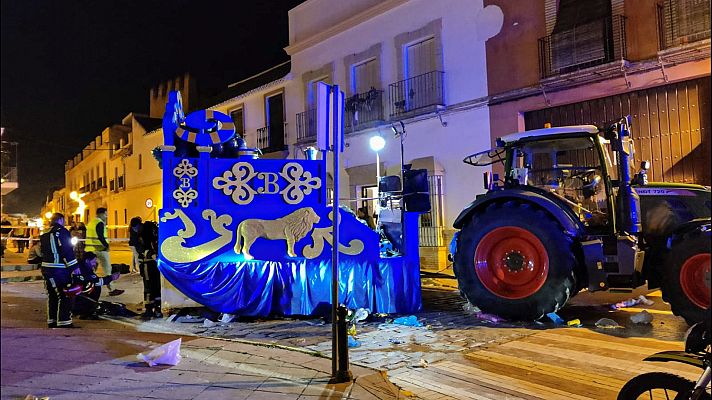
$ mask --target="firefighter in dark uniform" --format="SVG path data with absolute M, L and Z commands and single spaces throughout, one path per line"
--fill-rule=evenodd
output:
M 161 285 L 160 280 L 161 276 L 157 266 L 158 244 L 158 228 L 155 222 L 147 221 L 142 224 L 140 233 L 138 250 L 140 263 L 140 272 L 143 279 L 144 289 L 144 305 L 145 309 L 142 319 L 163 318 L 161 310 Z
M 50 219 L 51 226 L 49 232 L 42 234 L 40 239 L 43 256 L 41 269 L 48 295 L 47 310 L 48 315 L 47 322 L 49 328 L 73 328 L 71 313 L 73 299 L 71 291 L 66 291 L 72 287 L 71 275 L 77 264 L 69 231 L 64 227 L 65 219 L 61 213 L 54 213 Z
M 100 310 L 99 301 L 102 286 L 106 286 L 110 283 L 120 278 L 120 273 L 118 272 L 108 276 L 100 277 L 96 275 L 98 260 L 96 255 L 92 252 L 85 252 L 73 272 L 73 283 L 81 285 L 82 289 L 82 294 L 76 297 L 72 312 L 75 315 L 79 316 L 79 319 L 90 319 L 94 320 L 99 319 L 98 314 Z

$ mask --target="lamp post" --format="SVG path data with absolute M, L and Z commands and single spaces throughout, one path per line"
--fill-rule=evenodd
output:
M 385 147 L 385 139 L 379 134 L 370 138 L 369 143 L 370 148 L 376 153 L 376 179 L 377 177 L 376 186 L 376 197 L 379 198 L 379 192 L 380 170 L 380 162 L 379 151 Z M 377 213 L 378 202 L 377 201 L 376 210 Z

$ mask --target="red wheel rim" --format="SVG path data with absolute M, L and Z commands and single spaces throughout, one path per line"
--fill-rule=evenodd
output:
M 519 299 L 527 297 L 537 292 L 545 283 L 548 273 L 549 259 L 545 248 L 540 240 L 528 230 L 518 227 L 508 226 L 494 229 L 482 238 L 475 251 L 474 262 L 476 274 L 485 287 L 494 294 L 500 297 L 508 299 Z
M 680 273 L 680 281 L 682 289 L 684 293 L 690 301 L 699 307 L 705 309 L 710 307 L 710 253 L 704 253 L 702 254 L 697 254 L 687 259 L 682 266 Z

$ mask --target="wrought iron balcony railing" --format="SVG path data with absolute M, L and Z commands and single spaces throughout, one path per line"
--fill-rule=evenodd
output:
M 440 71 L 432 71 L 427 73 L 397 82 L 389 85 L 390 113 L 390 117 L 394 118 L 410 116 L 420 111 L 426 111 L 433 106 L 444 105 L 444 72 Z
M 303 143 L 308 142 L 315 141 L 317 133 L 316 116 L 316 109 L 309 109 L 309 110 L 296 114 L 297 134 L 297 142 Z
M 354 95 L 345 100 L 345 128 L 347 132 L 352 132 L 367 127 L 372 124 L 384 120 L 383 113 L 383 91 L 372 88 L 367 92 Z
M 553 34 L 539 39 L 539 55 L 540 73 L 542 78 L 575 71 L 625 58 L 627 54 L 626 46 L 625 17 L 621 15 L 616 15 L 582 24 L 571 29 Z
M 667 0 L 662 4 L 658 4 L 658 25 L 660 48 L 662 50 L 710 38 L 710 17 L 711 17 L 709 0 Z
M 264 153 L 266 153 L 285 150 L 285 143 L 286 141 L 284 136 L 286 131 L 286 122 L 283 126 L 275 127 L 267 126 L 257 129 L 257 147 Z

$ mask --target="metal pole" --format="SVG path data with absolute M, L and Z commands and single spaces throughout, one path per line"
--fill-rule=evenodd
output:
M 332 379 L 337 379 L 338 375 L 338 343 L 338 331 L 337 327 L 338 317 L 337 309 L 339 301 L 338 294 L 338 269 L 339 255 L 338 248 L 339 238 L 338 234 L 339 214 L 339 159 L 338 128 L 336 118 L 338 112 L 336 108 L 338 93 L 336 90 L 337 86 L 332 86 L 329 99 L 332 100 L 331 105 L 331 116 L 330 121 L 332 125 L 332 136 L 331 140 L 333 160 L 333 186 L 332 219 L 333 223 L 332 228 L 332 281 L 331 285 L 332 315 Z
M 380 191 L 379 192 L 380 171 L 380 160 L 379 153 L 380 152 L 376 151 L 376 184 L 375 199 L 379 199 Z M 374 209 L 375 212 L 378 212 L 380 208 L 380 202 L 377 200 Z

